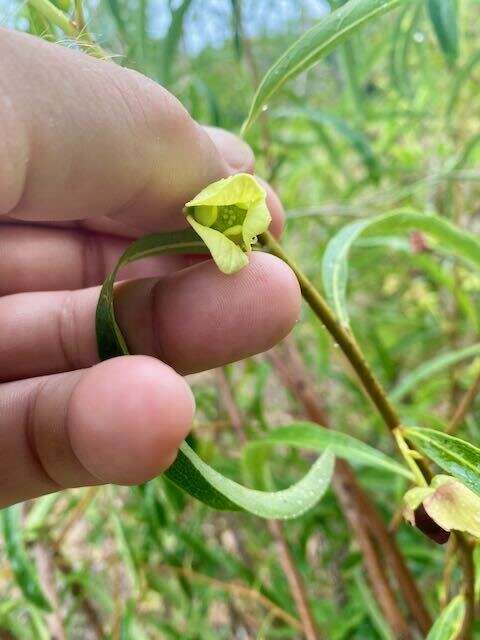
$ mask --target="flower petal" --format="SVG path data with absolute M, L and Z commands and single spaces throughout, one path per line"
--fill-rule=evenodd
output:
M 243 173 L 239 173 L 218 181 L 208 186 L 204 189 L 193 199 L 185 204 L 186 207 L 202 205 L 216 205 L 218 206 L 235 204 L 240 205 L 245 205 L 247 209 L 252 203 L 266 197 L 265 191 L 252 175 Z
M 237 272 L 248 264 L 248 259 L 245 253 L 233 242 L 220 232 L 200 224 L 191 216 L 187 216 L 188 221 L 196 232 L 201 238 L 210 251 L 213 259 L 221 271 L 226 274 L 231 274 Z
M 252 205 L 248 210 L 243 225 L 242 233 L 245 246 L 250 249 L 253 239 L 260 234 L 265 232 L 268 228 L 272 219 L 269 211 L 266 205 L 265 198 L 252 204 Z
M 435 491 L 429 487 L 414 487 L 405 493 L 403 500 L 405 506 L 404 509 L 404 515 L 407 521 L 409 521 L 412 526 L 415 526 L 414 512 L 420 504 Z
M 431 518 L 447 531 L 454 530 L 464 531 L 480 539 L 480 497 L 453 477 L 442 475 L 434 477 L 431 485 L 435 492 L 427 497 L 423 502 L 425 510 Z

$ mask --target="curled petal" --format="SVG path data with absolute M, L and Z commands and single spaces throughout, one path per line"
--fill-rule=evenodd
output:
M 191 216 L 187 216 L 188 221 L 196 232 L 202 239 L 210 251 L 213 259 L 222 273 L 231 274 L 238 271 L 248 264 L 248 258 L 238 245 L 233 242 L 222 233 L 216 230 L 200 224 Z
M 435 489 L 434 493 L 425 499 L 423 504 L 427 513 L 434 520 L 446 531 L 457 530 L 466 532 L 477 538 L 480 538 L 480 497 L 453 477 L 440 475 L 434 478 L 431 486 Z
M 264 200 L 259 200 L 252 205 L 248 210 L 243 224 L 242 233 L 245 246 L 249 249 L 256 236 L 266 231 L 272 219 L 269 211 Z
M 210 205 L 222 206 L 235 204 L 239 206 L 244 205 L 244 208 L 248 208 L 252 203 L 265 197 L 265 191 L 252 175 L 243 173 L 239 173 L 213 183 L 205 188 L 194 198 L 184 206 L 188 207 Z

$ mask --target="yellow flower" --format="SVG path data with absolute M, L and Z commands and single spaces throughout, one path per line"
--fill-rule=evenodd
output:
M 247 253 L 251 250 L 251 246 L 257 241 L 257 236 L 267 230 L 272 218 L 266 205 L 266 192 L 252 175 L 240 173 L 218 181 L 205 188 L 193 199 L 185 204 L 188 221 L 210 250 L 212 257 L 220 270 L 227 274 L 234 273 L 248 264 Z

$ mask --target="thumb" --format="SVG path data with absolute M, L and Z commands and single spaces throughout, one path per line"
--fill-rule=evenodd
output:
M 232 171 L 204 129 L 197 124 L 173 96 L 159 85 L 138 73 L 41 40 L 32 36 L 0 29 L 0 76 L 2 80 L 2 100 L 0 104 L 0 215 L 27 220 L 52 220 L 83 219 L 108 215 L 134 225 L 139 232 L 178 226 L 178 215 L 184 203 L 207 184 L 228 174 Z

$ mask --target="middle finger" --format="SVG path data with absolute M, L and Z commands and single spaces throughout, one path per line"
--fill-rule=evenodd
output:
M 285 263 L 267 254 L 253 253 L 249 265 L 234 275 L 226 276 L 210 260 L 162 277 L 128 281 L 119 285 L 116 294 L 117 319 L 132 353 L 154 355 L 184 374 L 212 368 L 247 357 L 270 348 L 290 331 L 299 314 L 300 298 L 298 283 L 293 273 Z M 98 361 L 95 334 L 95 311 L 99 293 L 99 287 L 69 292 L 41 292 L 10 295 L 0 298 L 0 381 L 50 374 L 91 366 Z

